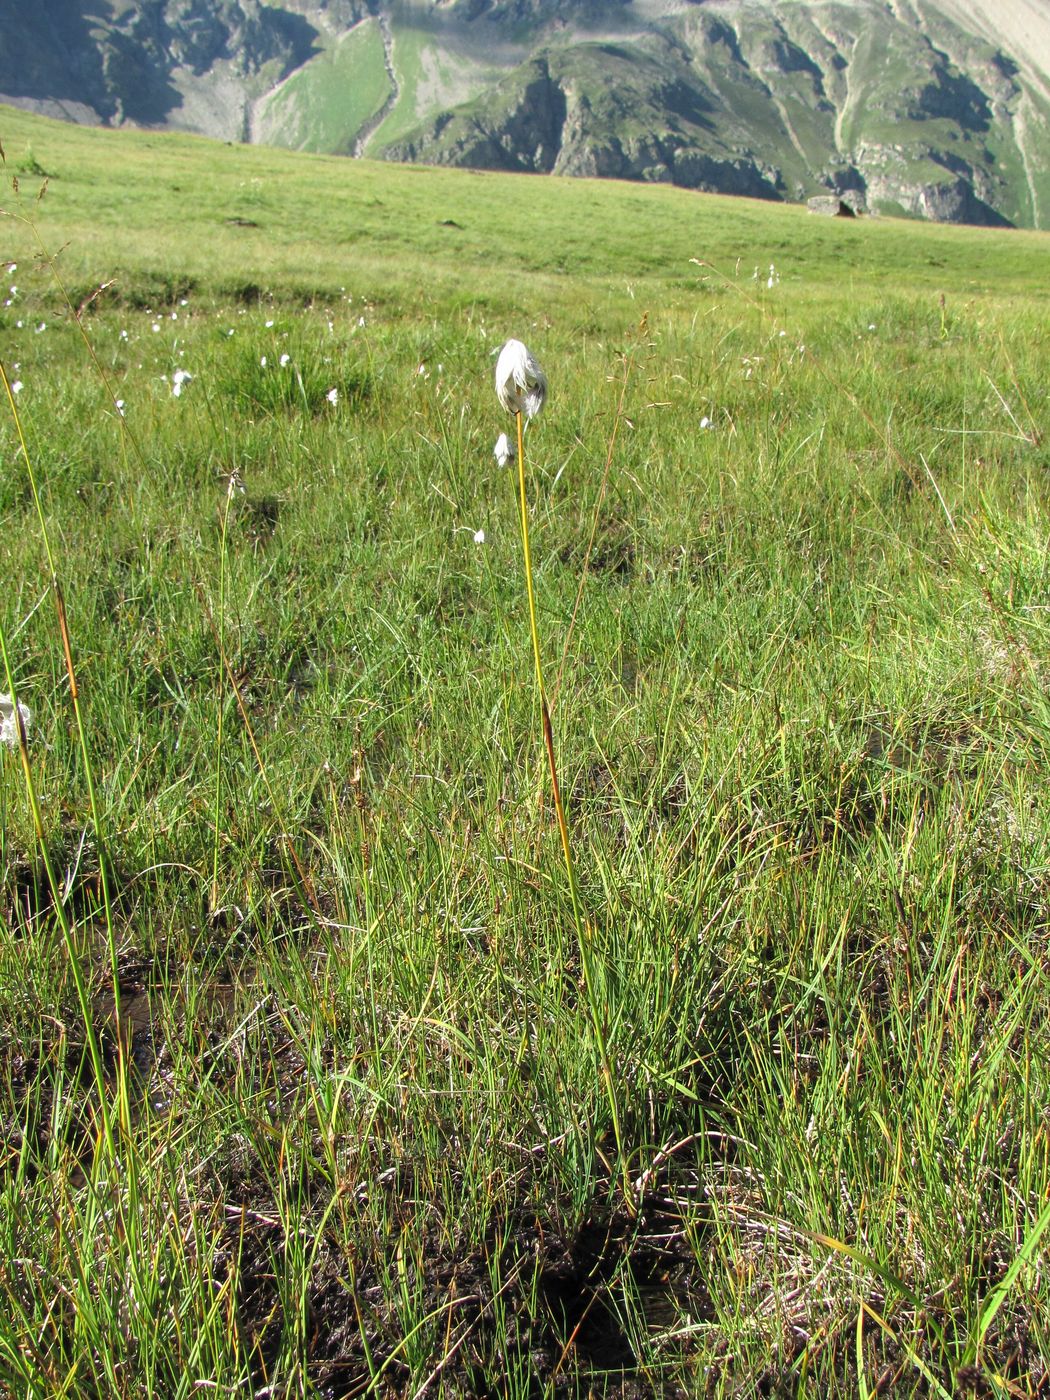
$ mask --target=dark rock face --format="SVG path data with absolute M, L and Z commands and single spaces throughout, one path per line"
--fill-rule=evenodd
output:
M 1010 227 L 1010 221 L 978 196 L 969 180 L 960 177 L 955 180 L 922 187 L 917 196 L 915 211 L 935 221 L 950 222 L 993 227 Z
M 623 46 L 603 42 L 583 45 L 579 50 L 554 50 L 514 71 L 488 98 L 430 121 L 405 140 L 384 148 L 387 159 L 644 181 L 771 199 L 783 198 L 784 184 L 778 169 L 765 166 L 752 155 L 723 148 L 705 149 L 702 141 L 715 129 L 710 115 L 716 111 L 717 96 L 684 68 L 679 52 L 663 45 L 639 55 Z M 705 19 L 718 44 L 726 43 L 727 26 Z
M 30 7 L 0 51 L 0 89 L 8 98 L 78 103 L 93 110 L 102 122 L 162 125 L 181 100 L 170 78 L 181 67 L 200 77 L 220 63 L 228 63 L 232 73 L 245 78 L 274 60 L 284 74 L 311 56 L 317 33 L 302 16 L 250 0 L 147 0 L 121 11 L 109 23 L 86 16 L 77 0 L 49 0 L 49 4 Z
M 550 173 L 561 148 L 567 108 L 565 93 L 551 77 L 546 59 L 541 58 L 529 64 L 514 90 L 470 120 L 458 122 L 454 140 L 443 139 L 455 117 L 439 117 L 420 138 L 388 147 L 388 155 L 395 160 L 424 161 L 436 159 L 436 163 L 513 171 Z M 443 141 L 440 151 L 433 150 L 439 139 Z
M 75 0 L 54 0 L 53 4 L 26 6 L 17 24 L 6 22 L 0 52 L 0 91 L 10 96 L 95 107 L 101 112 L 101 104 L 108 105 L 102 60 L 93 23 Z
M 675 184 L 708 192 L 721 192 L 756 198 L 776 200 L 782 198 L 782 182 L 777 171 L 763 172 L 755 162 L 743 158 L 720 160 L 692 152 L 683 152 L 674 161 L 672 169 Z
M 915 93 L 906 95 L 905 112 L 913 120 L 944 118 L 957 122 L 961 128 L 976 132 L 987 131 L 991 123 L 991 110 L 987 96 L 972 80 L 962 74 L 955 72 L 944 62 L 937 62 L 933 67 L 930 79 Z

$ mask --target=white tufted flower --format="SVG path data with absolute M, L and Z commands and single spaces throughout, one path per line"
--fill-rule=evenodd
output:
M 514 442 L 509 439 L 507 435 L 500 433 L 494 448 L 494 455 L 498 465 L 504 467 L 516 459 L 516 448 Z
M 524 344 L 516 339 L 510 339 L 503 346 L 498 356 L 495 375 L 496 392 L 500 403 L 507 412 L 515 414 L 522 412 L 530 419 L 537 415 L 543 407 L 547 393 L 547 380 L 540 366 Z
M 20 747 L 19 725 L 16 720 L 14 704 L 10 695 L 0 693 L 0 742 L 13 749 Z M 28 734 L 31 718 L 31 713 L 25 703 L 18 701 L 18 716 L 23 732 Z

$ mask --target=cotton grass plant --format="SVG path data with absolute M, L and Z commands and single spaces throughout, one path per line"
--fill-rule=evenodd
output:
M 501 466 L 512 459 L 517 461 L 520 530 L 537 698 L 540 713 L 542 740 L 549 768 L 552 795 L 568 883 L 587 1010 L 595 1038 L 622 1179 L 625 1204 L 631 1210 L 635 1209 L 618 1103 L 617 1088 L 608 1042 L 609 1007 L 605 1004 L 604 979 L 600 979 L 592 928 L 582 907 L 577 882 L 567 817 L 559 783 L 550 710 L 545 684 L 537 616 L 530 541 L 525 452 L 525 427 L 542 411 L 548 396 L 548 381 L 537 360 L 521 341 L 511 338 L 500 349 L 495 368 L 495 392 L 502 409 L 514 415 L 516 450 L 511 454 L 504 434 L 496 441 L 495 456 Z

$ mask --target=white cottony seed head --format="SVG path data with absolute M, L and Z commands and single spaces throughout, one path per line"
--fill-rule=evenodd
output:
M 26 705 L 19 700 L 18 704 L 18 720 L 15 715 L 15 708 L 11 696 L 7 694 L 0 694 L 0 742 L 12 749 L 16 749 L 20 746 L 18 721 L 19 719 L 23 730 L 28 735 L 31 718 L 31 713 Z
M 502 407 L 512 414 L 523 412 L 530 420 L 542 410 L 547 394 L 547 380 L 539 364 L 523 343 L 511 338 L 503 346 L 498 356 L 495 375 L 496 394 Z
M 494 448 L 494 455 L 498 465 L 505 467 L 516 458 L 516 448 L 514 442 L 510 440 L 506 434 L 500 434 Z

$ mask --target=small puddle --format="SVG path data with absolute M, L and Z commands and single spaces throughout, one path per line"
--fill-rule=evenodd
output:
M 167 1088 L 158 1068 L 162 1045 L 151 1011 L 149 995 L 143 988 L 121 988 L 119 1025 L 115 1025 L 115 999 L 111 990 L 97 997 L 94 1009 L 98 1029 L 109 1050 L 114 1051 L 113 1038 L 116 1029 L 126 1057 L 130 1105 L 134 1116 L 147 1108 L 152 1114 L 163 1115 L 169 1108 Z
M 118 1034 L 126 1057 L 130 1106 L 133 1120 L 146 1111 L 155 1116 L 163 1116 L 170 1110 L 170 1090 L 164 1067 L 166 1058 L 162 1024 L 151 1003 L 158 1005 L 163 995 L 159 988 L 150 993 L 140 983 L 120 987 L 119 1025 L 116 1024 L 116 1007 L 112 991 L 103 992 L 95 1001 L 94 1010 L 97 1028 L 110 1056 L 115 1057 L 114 1031 Z M 222 1021 L 232 1016 L 237 990 L 233 984 L 216 982 L 198 991 L 196 1001 L 217 1010 Z M 177 994 L 168 991 L 168 1011 L 178 1008 Z

